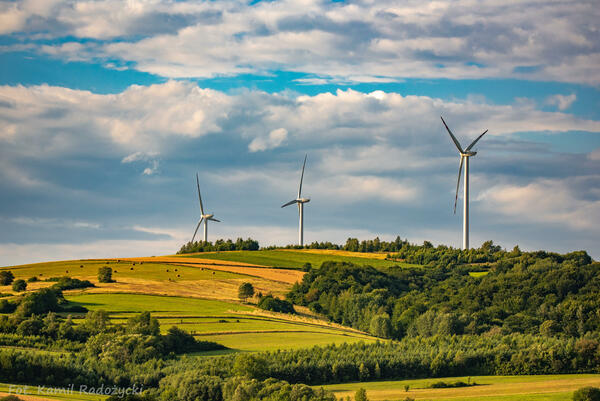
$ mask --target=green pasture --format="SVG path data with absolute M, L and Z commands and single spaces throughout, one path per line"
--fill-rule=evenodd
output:
M 49 262 L 0 268 L 0 270 L 10 270 L 17 279 L 27 279 L 34 276 L 41 280 L 52 277 L 58 277 L 67 276 L 81 278 L 96 278 L 99 267 L 106 266 L 111 267 L 113 271 L 113 279 L 126 278 L 135 278 L 160 281 L 172 279 L 176 281 L 191 280 L 206 280 L 243 278 L 245 275 L 221 271 L 215 271 L 196 267 L 184 266 L 175 266 L 166 264 L 147 262 L 139 262 L 108 260 L 75 260 L 71 261 Z
M 402 267 L 415 266 L 405 263 L 373 258 L 356 257 L 343 255 L 327 254 L 320 254 L 300 251 L 288 250 L 261 250 L 257 251 L 238 251 L 216 252 L 208 252 L 196 254 L 178 255 L 183 258 L 202 258 L 238 262 L 272 267 L 295 268 L 301 268 L 304 264 L 308 262 L 314 267 L 319 267 L 324 261 L 349 262 L 358 265 L 369 265 L 376 268 L 383 268 L 393 266 L 404 266 Z
M 570 374 L 566 375 L 499 376 L 484 376 L 414 379 L 394 381 L 388 381 L 348 383 L 319 386 L 333 392 L 339 397 L 345 397 L 353 394 L 360 388 L 366 389 L 369 399 L 373 401 L 392 399 L 403 399 L 410 397 L 416 400 L 424 400 L 439 401 L 443 400 L 466 401 L 484 400 L 489 401 L 558 401 L 571 400 L 573 392 L 579 388 L 591 385 L 600 387 L 600 374 Z M 449 383 L 458 381 L 469 382 L 478 384 L 471 387 L 436 389 L 432 389 L 431 384 L 442 381 Z M 405 390 L 405 385 L 409 385 L 409 392 Z
M 339 344 L 347 342 L 368 341 L 375 341 L 375 338 L 340 328 L 321 325 L 316 322 L 275 317 L 256 316 L 250 313 L 257 308 L 251 306 L 212 300 L 151 295 L 114 293 L 106 294 L 94 294 L 85 293 L 64 296 L 69 302 L 83 306 L 91 310 L 106 309 L 114 323 L 122 323 L 133 314 L 148 311 L 159 320 L 162 333 L 172 326 L 177 326 L 198 336 L 199 340 L 214 341 L 236 350 L 245 351 L 258 351 L 310 347 L 314 345 Z
M 270 351 L 307 348 L 319 345 L 323 346 L 331 344 L 355 343 L 360 341 L 371 342 L 377 341 L 375 338 L 363 335 L 351 333 L 347 334 L 321 331 L 306 331 L 302 332 L 265 332 L 233 334 L 205 335 L 197 337 L 199 340 L 212 341 L 222 344 L 229 348 L 241 351 Z

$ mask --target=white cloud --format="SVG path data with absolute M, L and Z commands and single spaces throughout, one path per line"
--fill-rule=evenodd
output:
M 4 33 L 19 32 L 30 34 L 32 42 L 37 36 L 58 37 L 93 38 L 101 41 L 119 39 L 108 43 L 89 41 L 82 45 L 76 40 L 72 44 L 42 45 L 39 50 L 67 58 L 133 62 L 136 69 L 172 78 L 211 77 L 251 72 L 256 73 L 279 69 L 304 72 L 316 75 L 308 80 L 321 79 L 360 82 L 389 82 L 401 77 L 442 78 L 468 78 L 509 77 L 531 80 L 550 80 L 600 84 L 600 74 L 595 66 L 600 63 L 596 23 L 600 13 L 594 2 L 563 2 L 530 0 L 508 3 L 497 0 L 475 3 L 471 0 L 394 1 L 336 2 L 286 0 L 253 4 L 236 0 L 213 2 L 127 2 L 102 0 L 77 2 L 63 1 L 41 5 L 39 1 L 7 3 L 0 9 L 0 26 Z
M 253 139 L 247 148 L 252 152 L 263 151 L 269 149 L 273 149 L 279 147 L 287 138 L 288 131 L 284 128 L 279 128 L 274 130 L 273 130 L 265 137 L 258 137 Z
M 546 103 L 552 105 L 556 106 L 561 111 L 568 109 L 576 100 L 576 94 L 565 95 L 557 94 L 551 96 L 547 98 Z
M 512 219 L 523 222 L 550 223 L 566 226 L 575 230 L 591 230 L 600 234 L 600 228 L 597 223 L 600 219 L 600 193 L 596 193 L 594 197 L 583 197 L 576 184 L 579 179 L 568 179 L 564 180 L 550 179 L 539 179 L 522 186 L 508 184 L 495 186 L 484 192 L 479 198 L 488 210 L 500 213 Z M 600 176 L 586 177 L 587 181 L 592 177 L 597 183 Z

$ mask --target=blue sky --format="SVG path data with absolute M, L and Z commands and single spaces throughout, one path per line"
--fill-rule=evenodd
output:
M 210 238 L 254 237 L 264 245 L 293 243 L 296 239 L 297 211 L 278 207 L 294 196 L 303 155 L 308 154 L 304 191 L 313 199 L 305 208 L 306 240 L 344 242 L 347 237 L 422 240 L 460 246 L 462 218 L 451 213 L 459 158 L 438 117 L 442 115 L 465 144 L 488 128 L 489 132 L 477 145 L 479 153 L 471 162 L 471 236 L 474 247 L 489 239 L 507 248 L 544 249 L 563 252 L 583 249 L 600 258 L 600 70 L 600 13 L 595 2 L 525 1 L 508 5 L 500 1 L 284 1 L 150 2 L 29 0 L 0 2 L 0 265 L 70 258 L 171 254 L 190 238 L 198 218 L 194 178 L 198 170 L 206 207 L 224 222 L 210 225 Z

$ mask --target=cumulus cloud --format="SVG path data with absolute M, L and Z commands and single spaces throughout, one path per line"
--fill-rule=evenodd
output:
M 149 164 L 142 172 L 143 175 L 152 175 L 158 171 L 159 166 L 159 162 L 155 157 L 159 154 L 156 152 L 135 152 L 127 156 L 120 161 L 125 164 L 130 163 L 141 161 L 145 162 Z
M 551 96 L 547 98 L 546 103 L 550 105 L 556 106 L 561 111 L 568 109 L 577 99 L 576 94 L 565 95 L 557 94 Z
M 199 88 L 191 82 L 172 81 L 147 87 L 133 86 L 118 94 L 101 94 L 48 86 L 0 86 L 0 99 L 11 107 L 0 107 L 0 126 L 14 126 L 11 137 L 0 137 L 0 192 L 14 196 L 0 202 L 0 217 L 20 215 L 46 216 L 73 223 L 72 227 L 52 228 L 53 232 L 81 230 L 92 233 L 86 243 L 122 236 L 137 240 L 148 231 L 105 230 L 111 218 L 119 224 L 156 227 L 169 226 L 171 219 L 192 226 L 182 240 L 189 240 L 198 209 L 192 171 L 199 171 L 203 187 L 207 184 L 207 201 L 223 219 L 223 224 L 212 232 L 235 238 L 242 226 L 290 227 L 291 239 L 297 222 L 292 209 L 273 214 L 285 201 L 296 194 L 303 154 L 309 153 L 303 193 L 312 198 L 306 218 L 311 230 L 336 230 L 349 233 L 362 229 L 369 233 L 393 233 L 420 238 L 427 233 L 447 233 L 431 240 L 444 241 L 454 224 L 458 233 L 461 223 L 450 214 L 458 161 L 452 144 L 438 117 L 442 114 L 462 142 L 468 142 L 489 127 L 489 134 L 477 145 L 482 154 L 473 161 L 472 198 L 486 200 L 473 203 L 474 224 L 501 218 L 494 226 L 507 239 L 519 234 L 513 226 L 525 221 L 541 226 L 550 222 L 589 237 L 590 223 L 598 212 L 598 181 L 583 179 L 599 169 L 596 152 L 571 157 L 518 141 L 512 133 L 537 132 L 550 136 L 555 132 L 586 131 L 600 133 L 600 122 L 561 112 L 540 111 L 533 103 L 495 105 L 473 100 L 453 101 L 381 91 L 366 93 L 348 90 L 313 95 L 273 94 L 250 90 L 231 93 Z M 140 253 L 160 254 L 161 245 L 151 252 L 151 242 L 140 244 Z M 74 223 L 103 221 L 98 229 L 91 230 Z M 155 174 L 160 166 L 161 176 L 151 180 L 140 180 L 139 174 Z M 358 210 L 372 213 L 368 220 L 355 219 Z M 35 230 L 33 225 L 19 224 L 30 228 L 19 237 L 25 239 Z M 169 242 L 169 253 L 182 244 L 178 241 Z M 121 248 L 113 243 L 103 242 L 101 246 Z M 52 213 L 58 209 L 65 217 L 57 218 Z M 491 205 L 484 215 L 476 210 Z
M 498 0 L 475 4 L 470 0 L 417 1 L 337 2 L 283 0 L 275 2 L 242 2 L 235 0 L 215 2 L 123 2 L 112 0 L 74 2 L 69 1 L 4 3 L 0 8 L 2 32 L 19 34 L 35 44 L 36 37 L 74 37 L 73 43 L 40 44 L 39 50 L 64 58 L 133 62 L 134 68 L 167 77 L 212 77 L 250 72 L 259 73 L 276 69 L 306 72 L 315 75 L 306 83 L 322 83 L 318 79 L 358 82 L 389 82 L 401 77 L 456 78 L 512 77 L 521 79 L 548 80 L 600 84 L 600 74 L 595 67 L 600 63 L 599 31 L 595 28 L 600 12 L 594 2 L 565 3 L 530 0 L 508 4 Z M 97 40 L 81 42 L 79 38 L 92 38 Z
M 522 186 L 508 184 L 495 186 L 483 193 L 480 198 L 484 203 L 486 208 L 502 214 L 512 219 L 531 222 L 563 225 L 575 230 L 589 230 L 600 233 L 597 222 L 600 221 L 600 191 L 595 190 L 600 182 L 600 176 L 590 176 L 560 180 L 539 179 Z
M 272 149 L 280 146 L 287 138 L 288 131 L 284 128 L 280 128 L 273 130 L 265 137 L 258 137 L 253 139 L 247 148 L 252 152 L 263 151 L 268 149 Z

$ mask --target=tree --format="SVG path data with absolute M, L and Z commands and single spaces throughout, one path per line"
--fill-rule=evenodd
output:
M 366 390 L 363 388 L 359 388 L 356 392 L 354 398 L 355 401 L 368 401 Z
M 14 276 L 12 272 L 11 271 L 3 270 L 4 271 L 0 271 L 0 285 L 9 285 L 13 282 L 14 278 Z
M 248 298 L 253 296 L 254 294 L 254 288 L 252 284 L 247 282 L 243 282 L 239 287 L 238 292 L 238 297 L 245 302 Z
M 98 281 L 102 283 L 109 283 L 113 282 L 112 277 L 112 270 L 111 268 L 107 266 L 103 266 L 98 269 Z
M 27 287 L 27 282 L 26 284 L 25 280 L 20 279 L 13 281 L 12 287 L 13 291 L 20 292 L 25 291 Z
M 234 363 L 233 370 L 234 374 L 252 379 L 262 380 L 267 377 L 268 368 L 266 359 L 258 355 L 250 354 L 239 354 L 236 358 Z
M 391 320 L 387 314 L 378 314 L 373 316 L 370 323 L 370 327 L 369 331 L 374 335 L 378 337 L 385 338 L 391 338 Z
M 600 401 L 600 388 L 592 387 L 583 387 L 574 392 L 573 397 L 573 401 Z
M 151 317 L 150 312 L 143 312 L 138 315 L 132 317 L 127 320 L 126 331 L 129 334 L 140 334 L 145 335 L 156 336 L 160 333 L 158 319 Z

